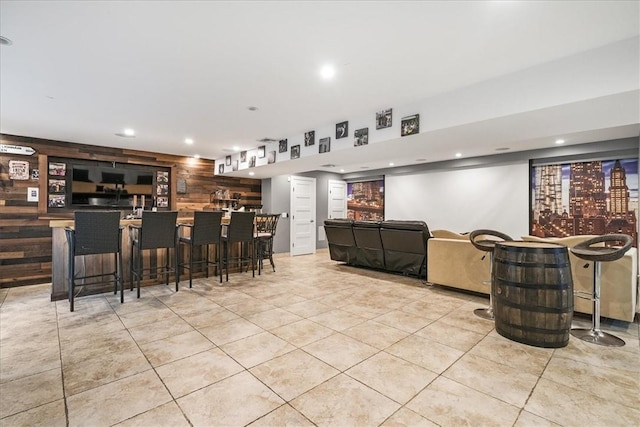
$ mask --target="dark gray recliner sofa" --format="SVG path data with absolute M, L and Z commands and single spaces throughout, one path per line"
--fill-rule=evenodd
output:
M 347 219 L 325 220 L 325 227 L 331 259 L 337 261 L 344 262 L 349 265 L 379 269 L 391 272 L 422 277 L 426 277 L 427 241 L 431 236 L 426 223 L 422 221 L 354 221 Z

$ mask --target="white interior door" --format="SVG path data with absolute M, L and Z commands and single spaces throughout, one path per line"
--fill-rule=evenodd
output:
M 333 180 L 328 180 L 328 219 L 332 219 L 347 218 L 347 184 L 345 181 Z
M 315 227 L 316 209 L 316 179 L 312 178 L 296 176 L 292 176 L 290 183 L 291 217 L 290 238 L 291 244 L 290 253 L 293 257 L 295 255 L 310 254 L 315 253 L 316 247 L 316 231 Z

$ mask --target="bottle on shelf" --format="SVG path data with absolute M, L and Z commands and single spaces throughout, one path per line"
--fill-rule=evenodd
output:
M 157 210 L 157 197 L 154 197 L 153 199 L 152 206 L 151 210 L 154 212 L 158 211 Z

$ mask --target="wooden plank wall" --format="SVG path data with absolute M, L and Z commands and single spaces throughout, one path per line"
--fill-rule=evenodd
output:
M 243 194 L 242 203 L 251 204 L 261 204 L 261 180 L 214 176 L 214 160 L 202 159 L 124 149 L 112 148 L 10 135 L 0 134 L 0 144 L 29 146 L 37 152 L 31 156 L 0 153 L 0 287 L 10 287 L 41 283 L 49 283 L 51 279 L 51 258 L 52 236 L 49 221 L 56 218 L 72 218 L 72 211 L 48 213 L 46 203 L 47 179 L 47 156 L 159 166 L 171 168 L 171 208 L 179 211 L 179 216 L 190 216 L 193 211 L 202 209 L 210 204 L 210 194 L 220 187 Z M 9 180 L 9 164 L 11 160 L 29 161 L 29 169 L 40 169 L 40 179 Z M 27 202 L 28 187 L 39 187 L 40 193 L 40 202 Z M 186 183 L 186 194 L 176 194 L 176 179 L 184 179 Z

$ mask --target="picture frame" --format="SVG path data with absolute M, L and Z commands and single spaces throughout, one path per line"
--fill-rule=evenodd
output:
M 169 205 L 169 201 L 168 197 L 158 197 L 157 200 L 157 207 L 160 208 L 167 208 Z
M 287 152 L 288 148 L 288 141 L 287 139 L 283 139 L 279 141 L 279 153 L 283 153 Z
M 249 160 L 249 168 L 252 168 L 256 166 L 256 156 L 251 156 Z
M 355 130 L 354 135 L 354 146 L 357 146 L 368 145 L 368 128 L 363 128 L 361 129 Z
M 66 180 L 64 179 L 49 179 L 48 182 L 48 187 L 49 193 L 65 193 L 66 189 Z
M 13 180 L 28 180 L 30 176 L 29 173 L 29 167 L 30 165 L 28 161 L 14 160 L 9 160 L 9 178 Z
M 383 110 L 376 112 L 376 130 L 392 127 L 392 108 Z
M 159 184 L 168 183 L 169 181 L 169 172 L 165 171 L 157 171 L 156 175 L 157 183 Z
M 276 162 L 276 151 L 274 150 L 275 151 L 270 151 L 268 154 L 268 164 L 272 164 Z
M 309 131 L 304 134 L 304 145 L 307 146 L 313 146 L 315 143 L 315 131 Z
M 218 174 L 224 174 L 225 170 L 225 165 L 224 163 L 220 163 L 218 166 Z
M 231 166 L 232 164 L 232 157 L 230 156 L 226 156 L 225 159 L 225 166 Z
M 260 158 L 264 158 L 266 154 L 266 147 L 264 146 L 259 146 L 257 150 L 257 157 Z
M 330 148 L 331 138 L 329 137 L 324 137 L 326 138 L 321 138 L 319 141 L 319 153 L 326 153 L 330 152 Z
M 401 119 L 401 137 L 413 135 L 419 133 L 419 114 L 414 114 L 416 115 L 407 116 Z
M 66 176 L 66 163 L 58 162 L 49 162 L 49 166 L 48 164 L 49 171 L 48 171 L 50 176 Z
M 336 134 L 335 138 L 338 139 L 344 138 L 348 137 L 348 121 L 344 121 L 337 124 L 336 125 Z
M 48 207 L 51 208 L 64 208 L 66 205 L 66 196 L 63 194 L 59 195 L 49 195 L 48 198 Z
M 246 163 L 247 161 L 247 151 L 245 150 L 240 152 L 240 162 L 242 163 Z
M 535 159 L 531 161 L 530 176 L 530 187 L 529 234 L 538 237 L 562 237 L 585 234 L 602 235 L 614 233 L 628 234 L 633 238 L 634 246 L 637 247 L 638 194 L 628 190 L 638 188 L 638 158 L 622 158 L 614 159 L 550 163 L 541 161 L 538 165 Z M 586 210 L 590 215 L 583 215 Z
M 167 184 L 159 184 L 158 186 L 157 184 L 157 189 L 156 194 L 159 195 L 165 196 L 169 194 L 169 185 Z
M 239 169 L 239 162 L 240 161 L 236 160 L 232 163 L 232 171 L 238 171 Z
M 299 144 L 291 147 L 291 159 L 296 159 L 300 158 L 300 146 Z

